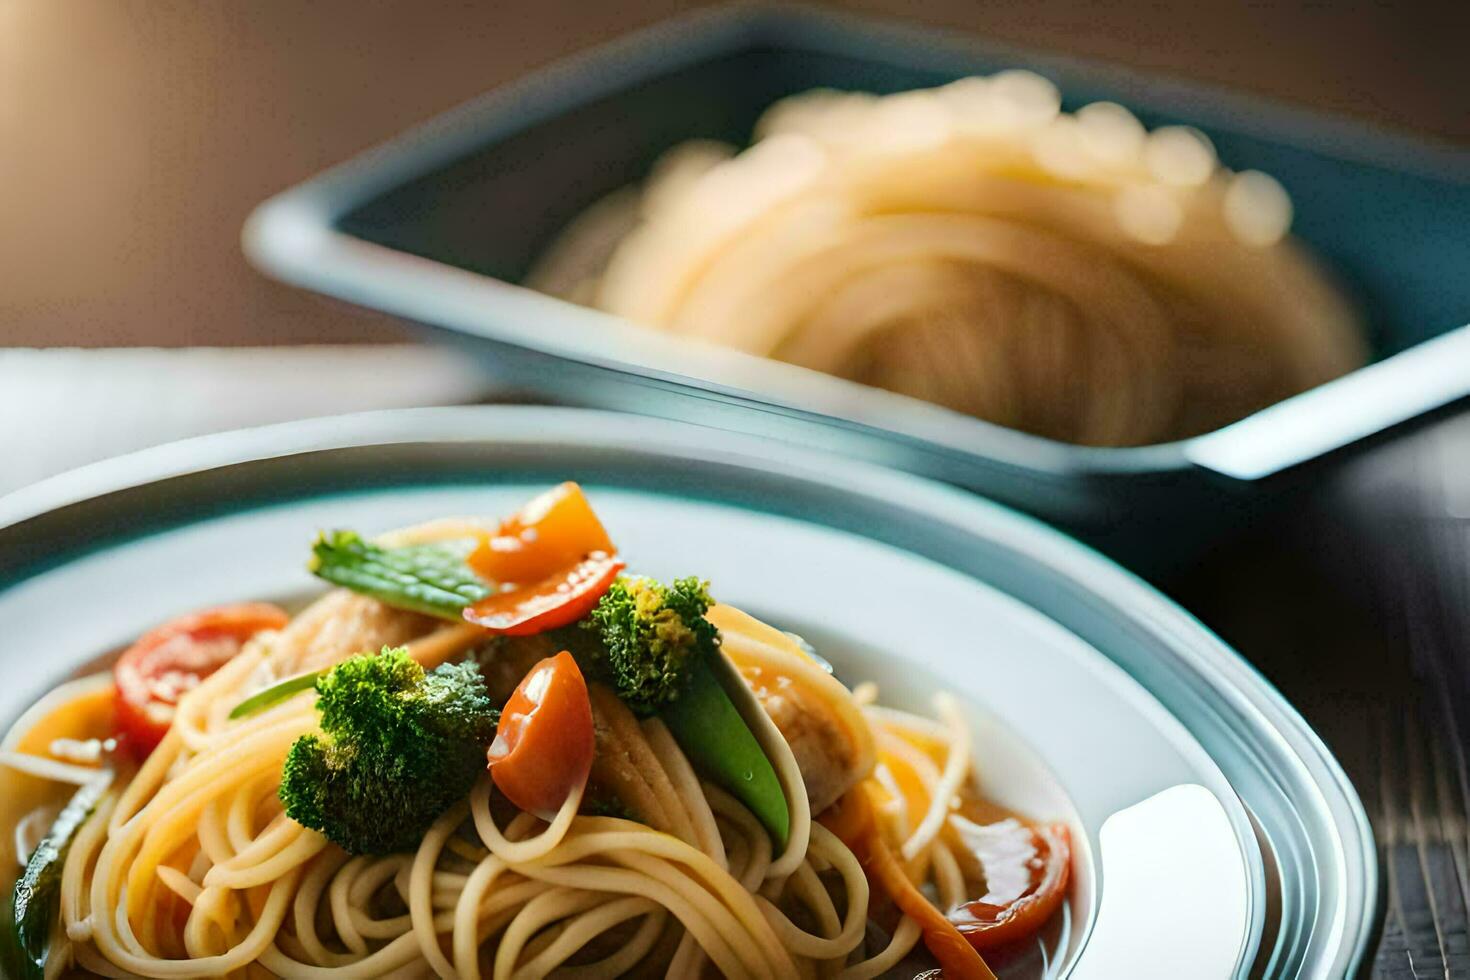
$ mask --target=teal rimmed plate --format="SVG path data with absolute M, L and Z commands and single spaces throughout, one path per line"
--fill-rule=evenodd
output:
M 1076 881 L 1067 915 L 1036 943 L 999 965 L 1005 977 L 1341 977 L 1361 970 L 1373 936 L 1378 885 L 1373 842 L 1361 805 L 1339 767 L 1305 723 L 1257 673 L 1192 618 L 1135 577 L 1054 530 L 960 491 L 874 466 L 688 424 L 589 411 L 497 407 L 402 411 L 310 421 L 190 440 L 85 468 L 0 499 L 0 621 L 6 625 L 0 715 L 10 718 L 68 673 L 166 616 L 211 602 L 298 594 L 314 585 L 303 566 L 309 540 L 319 528 L 349 524 L 371 532 L 447 513 L 504 513 L 538 486 L 565 479 L 582 481 L 633 566 L 657 575 L 697 573 L 712 580 L 717 595 L 813 640 L 845 681 L 877 680 L 887 701 L 920 711 L 943 688 L 969 707 L 986 791 L 1030 814 L 1070 821 L 1077 841 Z

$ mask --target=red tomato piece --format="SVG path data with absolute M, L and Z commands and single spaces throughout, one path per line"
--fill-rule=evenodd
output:
M 564 567 L 538 582 L 512 591 L 497 593 L 466 608 L 463 615 L 466 620 L 496 634 L 521 636 L 532 635 L 575 623 L 587 615 L 608 590 L 625 564 L 619 557 L 602 552 L 595 552 L 567 567 Z
M 594 731 L 588 687 L 571 653 L 564 651 L 540 662 L 524 677 L 502 711 L 495 738 L 486 754 L 495 787 L 519 808 L 550 821 L 572 793 L 587 781 L 594 757 Z
M 113 669 L 116 692 L 116 724 L 122 739 L 139 759 L 146 757 L 160 742 L 170 726 L 179 699 L 238 653 L 243 644 L 258 631 L 283 628 L 290 619 L 282 609 L 268 603 L 244 603 L 203 610 L 171 620 L 144 635 L 122 654 Z
M 504 586 L 514 586 L 537 582 L 594 552 L 616 554 L 616 548 L 577 483 L 566 482 L 536 497 L 517 514 L 505 520 L 494 534 L 483 536 L 467 562 L 481 577 Z
M 901 911 L 920 926 L 924 943 L 941 966 L 941 975 L 952 980 L 998 980 L 979 953 L 944 915 L 909 879 L 899 858 L 886 843 L 874 817 L 873 806 L 866 789 L 860 785 L 823 813 L 820 819 L 853 853 L 860 863 L 875 893 L 886 894 Z
M 997 901 L 991 894 L 960 906 L 949 913 L 949 918 L 977 951 L 1008 944 L 1026 937 L 1040 928 L 1056 912 L 1065 896 L 1071 867 L 1070 834 L 1066 825 L 1058 823 L 1033 827 L 1017 825 L 1016 840 L 1000 844 L 990 853 L 977 853 L 990 878 L 1001 880 L 1026 882 L 1020 894 Z

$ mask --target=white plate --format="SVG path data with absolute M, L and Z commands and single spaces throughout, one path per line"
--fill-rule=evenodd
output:
M 892 472 L 675 423 L 567 410 L 496 408 L 396 412 L 281 426 L 183 443 L 90 468 L 0 501 L 0 618 L 9 641 L 0 658 L 13 682 L 0 691 L 0 713 L 15 715 L 46 683 L 167 616 L 211 602 L 288 595 L 313 585 L 302 566 L 315 531 L 346 525 L 370 532 L 450 513 L 503 514 L 552 480 L 579 478 L 634 568 L 660 576 L 698 574 L 711 580 L 717 596 L 810 639 L 848 682 L 876 679 L 888 703 L 923 711 L 935 690 L 951 690 L 972 707 L 980 770 L 989 793 L 1036 817 L 1069 820 L 1078 844 L 1070 914 L 1037 948 L 1002 965 L 1004 976 L 1147 977 L 1340 976 L 1362 962 L 1377 884 L 1366 820 L 1343 775 L 1298 717 L 1245 665 L 1185 614 L 1121 570 L 1052 531 L 967 495 Z

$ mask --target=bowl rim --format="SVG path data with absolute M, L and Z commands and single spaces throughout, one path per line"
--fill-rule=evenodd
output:
M 1324 897 L 1321 877 L 1315 883 L 1318 903 L 1331 902 L 1326 940 L 1315 927 L 1307 945 L 1332 962 L 1328 975 L 1351 975 L 1366 965 L 1382 913 L 1375 840 L 1362 801 L 1326 745 L 1263 675 L 1189 613 L 1118 564 L 1039 521 L 951 486 L 861 461 L 684 422 L 592 410 L 519 406 L 479 406 L 381 411 L 287 423 L 188 439 L 86 466 L 0 497 L 0 593 L 57 565 L 85 558 L 90 552 L 198 521 L 203 515 L 173 508 L 152 523 L 138 519 L 139 506 L 158 505 L 170 482 L 213 478 L 212 493 L 231 486 L 242 467 L 274 461 L 292 464 L 306 456 L 397 445 L 528 448 L 551 444 L 614 458 L 656 457 L 743 475 L 782 494 L 754 505 L 731 491 L 708 490 L 709 496 L 859 533 L 935 560 L 1009 594 L 1078 635 L 1124 669 L 1188 729 L 1241 793 L 1241 766 L 1221 760 L 1220 752 L 1256 752 L 1248 761 L 1303 821 L 1312 865 L 1331 885 Z M 83 520 L 83 534 L 26 562 L 25 538 L 48 520 L 56 525 L 108 506 L 133 514 L 106 527 Z M 232 499 L 221 514 L 348 490 L 307 483 L 276 488 L 266 497 Z M 906 534 L 949 538 L 944 554 L 909 545 L 866 522 L 873 513 L 907 517 Z M 991 548 L 1012 564 L 1004 579 L 964 568 L 963 546 Z M 1180 706 L 1203 706 L 1208 718 L 1181 718 Z M 273 472 L 276 484 L 292 479 L 290 468 Z M 816 511 L 802 493 L 822 494 Z

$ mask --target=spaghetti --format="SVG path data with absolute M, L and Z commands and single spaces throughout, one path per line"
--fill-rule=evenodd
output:
M 679 335 L 773 358 L 928 401 L 1010 427 L 1065 441 L 1108 446 L 1152 444 L 1208 431 L 1361 365 L 1366 353 L 1357 313 L 1309 254 L 1290 238 L 1291 201 L 1266 173 L 1225 169 L 1205 135 L 1180 125 L 1149 131 L 1124 107 L 1100 101 L 1068 114 L 1051 82 L 1025 71 L 1010 71 L 883 97 L 821 89 L 779 101 L 766 111 L 747 150 L 699 140 L 670 149 L 639 190 L 620 190 L 571 223 L 528 275 L 527 285 Z
M 682 623 L 717 638 L 711 678 L 735 710 L 728 745 L 748 736 L 774 780 L 786 822 L 775 827 L 753 788 L 710 765 L 676 712 L 635 710 L 620 674 L 600 673 L 592 653 L 538 660 L 508 697 L 493 678 L 518 660 L 537 660 L 549 647 L 586 642 L 555 630 L 497 638 L 349 589 L 334 589 L 275 628 L 257 630 L 179 698 L 157 745 L 135 766 L 123 750 L 76 768 L 94 774 L 111 764 L 117 776 L 66 845 L 55 889 L 56 923 L 44 955 L 29 964 L 47 977 L 78 970 L 106 977 L 492 978 L 654 976 L 871 977 L 890 970 L 924 943 L 951 976 L 991 976 L 979 953 L 991 940 L 960 912 L 979 899 L 1044 904 L 1027 931 L 1038 929 L 1063 899 L 1066 871 L 1040 895 L 1030 864 L 988 868 L 962 832 L 998 822 L 974 790 L 970 732 L 952 699 L 937 698 L 938 722 L 878 707 L 870 684 L 851 693 L 794 639 L 729 606 L 713 605 Z M 299 822 L 291 760 L 311 738 L 336 737 L 334 751 L 348 752 L 333 714 L 352 706 L 331 680 L 355 663 L 389 664 L 386 646 L 415 678 L 461 679 L 502 707 L 490 765 L 403 850 L 359 851 L 329 819 L 314 829 Z M 555 687 L 591 711 L 596 751 L 550 813 L 510 800 L 526 790 L 497 770 L 521 750 L 538 752 L 528 775 L 558 784 L 541 717 L 554 709 L 555 670 L 585 671 L 591 682 Z M 47 739 L 95 737 L 106 674 L 63 692 L 7 740 L 7 752 L 36 761 L 49 756 Z M 426 553 L 462 538 L 467 525 L 443 522 L 383 539 L 373 561 L 426 561 L 465 560 L 466 547 Z M 675 610 L 682 583 L 654 592 L 619 580 L 583 622 L 606 625 L 621 590 L 633 590 L 645 615 L 655 595 Z M 582 496 L 572 484 L 523 512 L 541 521 L 535 542 L 557 538 L 556 519 Z M 243 718 L 236 709 L 247 699 L 304 670 L 322 671 L 314 689 L 299 688 Z M 1019 871 L 1026 884 L 1016 896 L 986 896 Z M 481 664 L 480 671 L 423 674 L 420 665 Z M 681 637 L 682 625 L 658 612 L 660 638 Z M 206 634 L 164 631 L 177 648 Z M 677 697 L 703 698 L 697 675 Z M 563 721 L 549 736 L 565 741 L 572 723 Z

